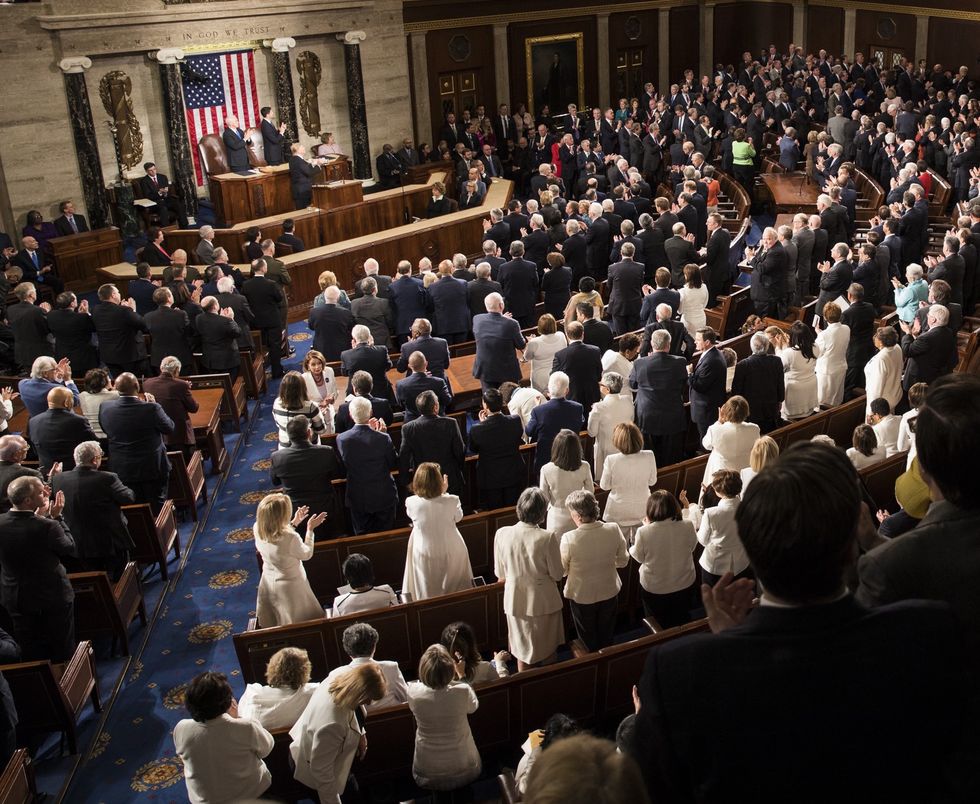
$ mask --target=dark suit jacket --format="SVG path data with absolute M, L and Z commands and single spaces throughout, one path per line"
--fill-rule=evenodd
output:
M 164 438 L 174 433 L 175 425 L 160 404 L 144 402 L 136 397 L 122 397 L 102 403 L 99 409 L 99 425 L 108 437 L 112 468 L 125 483 L 159 480 L 169 477 L 170 465 L 166 452 Z
M 398 494 L 396 484 L 390 473 L 397 465 L 397 457 L 390 438 L 387 434 L 372 430 L 368 425 L 357 425 L 337 436 L 337 449 L 347 469 L 346 502 L 350 508 L 366 512 L 379 512 L 395 507 L 398 503 Z
M 263 141 L 264 158 L 268 165 L 272 166 L 282 164 L 284 160 L 283 145 L 284 139 L 284 135 L 280 133 L 277 127 L 267 120 L 263 119 L 260 125 Z
M 26 476 L 31 476 L 43 481 L 45 479 L 39 471 L 16 463 L 5 461 L 0 461 L 0 513 L 4 513 L 10 509 L 10 503 L 7 494 L 7 488 L 11 482 L 19 477 Z
M 712 422 L 717 419 L 718 409 L 725 401 L 726 393 L 727 366 L 724 357 L 716 346 L 703 354 L 689 377 L 691 412 L 692 421 Z
M 383 346 L 370 346 L 366 344 L 362 344 L 356 347 L 345 350 L 340 356 L 341 366 L 340 373 L 351 378 L 356 371 L 362 370 L 371 374 L 373 381 L 373 393 L 386 398 L 392 398 L 391 387 L 385 372 L 392 366 L 387 349 Z
M 144 319 L 151 337 L 151 349 L 150 364 L 158 368 L 163 358 L 169 356 L 177 357 L 188 370 L 193 366 L 193 357 L 191 345 L 191 339 L 194 333 L 187 314 L 184 310 L 166 307 L 160 307 L 147 314 Z
M 907 360 L 903 381 L 903 388 L 907 391 L 914 383 L 921 382 L 930 383 L 955 369 L 958 359 L 955 333 L 946 326 L 933 328 L 915 338 L 907 334 L 902 337 L 902 351 Z
M 492 240 L 500 249 L 502 254 L 506 254 L 512 239 L 512 234 L 511 227 L 504 218 L 501 221 L 491 226 L 485 233 L 483 239 L 486 240 Z
M 951 285 L 951 303 L 962 304 L 964 300 L 963 290 L 964 286 L 965 264 L 963 257 L 956 253 L 945 258 L 930 270 L 928 277 L 930 282 L 936 279 L 942 279 Z
M 60 236 L 66 236 L 75 234 L 66 216 L 62 215 L 53 221 L 54 225 Z M 73 216 L 79 234 L 80 233 L 89 231 L 89 226 L 85 217 L 81 214 L 75 213 Z
M 88 466 L 82 466 L 56 474 L 51 480 L 52 492 L 63 491 L 65 499 L 64 518 L 76 543 L 77 555 L 82 558 L 98 558 L 133 549 L 135 546 L 127 528 L 127 521 L 120 506 L 132 504 L 134 500 L 134 493 L 121 482 L 117 475 L 108 471 L 100 471 Z
M 389 401 L 372 395 L 368 398 L 371 404 L 371 418 L 382 419 L 389 428 L 394 420 L 394 415 Z M 353 428 L 354 423 L 349 414 L 349 402 L 344 401 L 338 408 L 334 418 L 334 427 L 337 434 Z
M 550 268 L 542 275 L 541 282 L 545 312 L 552 314 L 558 322 L 562 318 L 571 296 L 572 271 L 566 264 L 557 268 Z
M 74 593 L 60 558 L 76 554 L 75 543 L 71 535 L 62 524 L 54 520 L 37 516 L 34 512 L 10 511 L 0 516 L 0 531 L 5 535 L 0 542 L 0 603 L 11 613 L 41 611 L 61 608 L 74 600 Z
M 644 267 L 642 263 L 631 260 L 624 260 L 609 266 L 607 285 L 610 291 L 608 306 L 612 316 L 639 316 L 643 299 L 642 288 L 644 280 Z
M 588 272 L 588 248 L 585 235 L 580 232 L 567 238 L 562 244 L 562 254 L 565 260 L 565 265 L 572 270 L 573 279 L 574 283 Z
M 845 792 L 848 799 L 923 801 L 935 795 L 943 762 L 956 748 L 965 713 L 965 671 L 958 626 L 943 604 L 917 601 L 866 609 L 849 596 L 831 604 L 793 608 L 762 606 L 752 610 L 745 622 L 720 634 L 700 634 L 652 648 L 639 684 L 638 740 L 652 800 L 672 801 L 782 801 L 787 790 L 796 788 L 795 800 L 806 802 L 830 801 Z M 818 755 L 834 773 L 813 773 L 813 756 Z M 877 739 L 881 734 L 904 734 L 897 744 Z M 729 729 L 715 729 L 720 711 L 725 711 Z M 915 634 L 917 650 L 908 651 L 909 634 Z M 798 787 L 800 778 L 808 779 L 804 792 Z
M 409 334 L 414 320 L 427 315 L 427 294 L 421 280 L 414 277 L 402 276 L 390 283 L 389 297 L 394 307 L 395 323 L 395 332 L 398 336 Z
M 786 251 L 780 243 L 775 243 L 772 248 L 764 250 L 760 249 L 753 260 L 753 269 L 751 279 L 750 296 L 753 301 L 770 302 L 783 298 L 787 291 L 789 275 L 788 256 Z
M 667 304 L 671 308 L 673 315 L 676 316 L 680 301 L 680 296 L 679 291 L 669 288 L 657 288 L 644 298 L 641 308 L 640 318 L 642 327 L 648 325 L 656 320 L 656 307 L 662 304 Z
M 347 349 L 351 341 L 351 334 L 354 324 L 353 316 L 350 311 L 337 304 L 324 304 L 312 309 L 308 321 L 308 327 L 314 331 L 314 341 L 313 348 L 325 356 L 327 361 L 334 361 L 339 360 L 342 352 Z
M 240 366 L 241 361 L 238 349 L 238 339 L 241 333 L 240 327 L 233 320 L 216 313 L 209 313 L 204 311 L 195 320 L 195 326 L 200 335 L 203 355 L 202 362 L 205 368 L 213 372 L 221 372 Z
M 555 398 L 534 408 L 525 429 L 526 434 L 536 443 L 535 458 L 535 472 L 551 460 L 551 448 L 555 437 L 561 429 L 569 429 L 577 433 L 582 430 L 585 414 L 581 404 L 566 398 Z
M 634 363 L 629 380 L 630 388 L 636 391 L 636 421 L 640 429 L 647 435 L 670 435 L 683 432 L 688 427 L 684 411 L 684 388 L 687 381 L 686 361 L 683 357 L 662 353 L 654 353 L 648 357 L 638 358 Z
M 249 163 L 244 134 L 241 130 L 233 130 L 226 127 L 222 133 L 222 140 L 225 147 L 229 170 L 233 172 L 240 172 L 249 170 Z
M 594 317 L 583 322 L 584 334 L 583 341 L 585 344 L 594 346 L 599 349 L 600 356 L 613 346 L 614 340 L 614 336 L 608 324 Z
M 409 484 L 415 469 L 424 462 L 434 462 L 439 464 L 443 474 L 448 476 L 448 492 L 457 496 L 462 493 L 464 483 L 463 472 L 465 456 L 465 447 L 456 421 L 444 416 L 421 416 L 405 423 L 402 429 L 399 456 L 400 475 L 405 485 Z
M 589 274 L 597 278 L 603 278 L 606 274 L 609 262 L 612 238 L 610 224 L 605 218 L 600 217 L 591 223 L 585 233 L 586 251 L 586 263 Z
M 388 299 L 372 295 L 368 296 L 355 297 L 352 302 L 351 312 L 356 324 L 368 326 L 376 345 L 388 348 L 394 322 L 391 304 Z
M 485 421 L 474 423 L 469 432 L 469 450 L 479 456 L 477 464 L 477 482 L 481 489 L 507 488 L 522 484 L 518 478 L 524 477 L 526 467 L 519 450 L 523 442 L 523 429 L 519 416 L 501 414 L 488 416 Z
M 473 331 L 476 342 L 476 352 L 472 372 L 473 376 L 490 384 L 497 384 L 507 381 L 520 382 L 521 372 L 515 350 L 524 348 L 526 341 L 516 320 L 508 318 L 499 313 L 483 313 L 473 318 Z
M 517 318 L 532 316 L 537 301 L 539 284 L 537 267 L 534 263 L 522 258 L 516 258 L 501 265 L 498 276 L 502 288 L 507 311 L 511 312 Z
M 468 308 L 467 285 L 465 281 L 449 276 L 442 276 L 429 286 L 428 292 L 434 307 L 433 330 L 440 336 L 451 334 L 461 335 L 467 333 L 470 327 L 470 317 Z
M 29 371 L 34 360 L 40 356 L 52 356 L 54 351 L 46 336 L 49 332 L 47 314 L 38 306 L 24 302 L 18 302 L 7 308 L 7 318 L 14 337 L 14 357 L 25 371 Z
M 312 179 L 315 172 L 315 168 L 301 156 L 297 154 L 292 154 L 288 160 L 290 177 L 291 191 L 294 202 L 302 198 L 307 194 L 312 193 Z
M 525 247 L 524 260 L 534 263 L 540 271 L 546 264 L 546 259 L 547 255 L 551 249 L 551 239 L 548 233 L 545 229 L 530 230 L 527 235 L 521 239 Z
M 254 351 L 254 345 L 251 333 L 251 329 L 255 321 L 255 316 L 246 297 L 238 293 L 219 293 L 215 295 L 221 307 L 228 307 L 233 311 L 235 323 L 239 326 L 238 347 L 250 351 Z
M 136 302 L 136 313 L 142 316 L 155 309 L 156 305 L 152 299 L 153 293 L 158 289 L 151 281 L 137 277 L 138 278 L 129 281 L 126 294 Z
M 690 359 L 696 349 L 693 338 L 684 324 L 677 320 L 668 319 L 664 321 L 655 320 L 644 328 L 643 338 L 641 342 L 639 356 L 646 356 L 650 351 L 651 336 L 653 332 L 662 329 L 668 332 L 671 337 L 669 354 L 684 357 L 686 361 Z
M 253 326 L 257 329 L 274 329 L 280 326 L 280 310 L 283 299 L 283 292 L 278 284 L 264 276 L 255 276 L 246 281 L 242 288 L 242 293 L 247 300 L 254 318 Z
M 598 384 L 602 374 L 601 356 L 603 352 L 598 347 L 574 340 L 566 347 L 555 354 L 551 372 L 562 371 L 569 376 L 568 400 L 574 400 L 583 406 L 586 416 L 591 409 L 592 405 L 599 401 L 600 395 Z
M 732 395 L 742 395 L 748 401 L 750 412 L 748 420 L 758 424 L 778 422 L 780 418 L 780 407 L 785 397 L 784 369 L 779 357 L 768 354 L 752 354 L 736 363 L 732 386 Z
M 729 263 L 731 244 L 731 235 L 724 227 L 720 228 L 709 235 L 706 245 L 706 263 L 708 271 L 710 290 L 714 293 L 724 294 L 729 290 L 731 271 Z
M 427 370 L 434 376 L 443 378 L 449 366 L 450 356 L 447 342 L 444 338 L 435 337 L 430 335 L 413 339 L 402 345 L 398 362 L 396 368 L 402 373 L 412 373 L 408 366 L 408 360 L 413 352 L 418 351 L 425 356 L 427 363 Z
M 55 462 L 61 462 L 66 470 L 74 467 L 73 449 L 82 442 L 97 439 L 86 417 L 65 409 L 49 409 L 41 413 L 31 417 L 29 424 L 31 440 L 36 448 L 41 469 L 46 475 Z
M 693 263 L 698 264 L 700 260 L 694 243 L 678 236 L 672 236 L 664 243 L 664 249 L 666 253 L 671 274 L 671 284 L 675 287 L 680 287 L 684 285 L 683 269 L 685 265 Z
M 294 509 L 304 505 L 309 507 L 311 515 L 323 512 L 328 514 L 327 520 L 316 529 L 316 538 L 342 535 L 344 528 L 344 520 L 339 499 L 334 487 L 330 481 L 344 476 L 344 469 L 333 447 L 324 445 L 315 445 L 305 442 L 291 442 L 289 447 L 276 450 L 272 453 L 270 475 L 273 485 L 283 485 L 283 491 L 292 501 Z
M 166 414 L 174 423 L 174 432 L 166 437 L 167 446 L 195 445 L 195 438 L 189 415 L 199 410 L 199 404 L 192 394 L 190 381 L 161 374 L 160 376 L 145 379 L 143 383 L 144 391 L 150 393 Z
M 430 390 L 435 392 L 438 398 L 440 412 L 446 413 L 451 403 L 451 397 L 447 381 L 440 377 L 419 373 L 413 373 L 396 384 L 395 392 L 396 400 L 404 408 L 404 423 L 420 416 L 415 403 L 418 395 L 425 391 Z
M 843 294 L 846 298 L 847 289 L 853 280 L 853 266 L 849 261 L 841 261 L 834 264 L 828 272 L 821 275 L 820 284 L 820 290 L 815 311 L 817 315 L 822 315 L 824 304 L 833 301 Z
M 143 318 L 134 311 L 120 304 L 113 304 L 109 302 L 100 302 L 90 311 L 99 340 L 99 350 L 102 361 L 108 364 L 123 364 L 135 362 L 145 356 L 144 340 L 142 335 L 148 328 Z
M 496 292 L 502 294 L 502 288 L 500 284 L 490 279 L 483 279 L 477 278 L 467 283 L 467 297 L 470 314 L 473 318 L 486 312 L 485 301 L 486 297 L 491 293 Z

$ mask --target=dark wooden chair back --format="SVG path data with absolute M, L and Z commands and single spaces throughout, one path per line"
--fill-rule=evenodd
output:
M 198 499 L 207 502 L 207 492 L 205 475 L 202 456 L 200 450 L 195 450 L 192 454 L 190 460 L 186 460 L 182 451 L 176 450 L 167 452 L 171 467 L 169 481 L 168 498 L 173 501 L 175 507 L 190 514 L 194 522 L 198 521 Z
M 38 800 L 38 796 L 32 760 L 27 748 L 19 748 L 14 752 L 0 776 L 0 804 L 32 804 Z
M 149 504 L 123 505 L 122 510 L 127 519 L 129 533 L 136 546 L 131 557 L 140 565 L 159 565 L 162 577 L 165 582 L 169 578 L 168 559 L 170 551 L 174 551 L 175 558 L 180 558 L 180 541 L 174 513 L 173 501 L 166 500 L 155 518 Z

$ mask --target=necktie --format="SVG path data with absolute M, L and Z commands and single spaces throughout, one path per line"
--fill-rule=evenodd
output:
M 158 182 L 157 179 L 158 178 L 154 175 L 152 178 L 151 176 L 153 184 L 156 186 Z
M 74 220 L 73 216 L 70 216 L 68 220 L 74 232 L 77 233 L 78 229 Z
M 31 254 L 32 260 L 35 266 L 35 268 L 39 268 L 39 261 L 38 256 L 36 251 L 32 251 Z

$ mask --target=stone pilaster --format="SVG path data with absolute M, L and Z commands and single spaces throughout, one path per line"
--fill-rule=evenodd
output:
M 845 7 L 844 12 L 843 43 L 843 53 L 847 55 L 849 62 L 853 60 L 856 47 L 856 9 L 853 7 Z
M 85 79 L 85 71 L 92 66 L 91 60 L 83 56 L 62 59 L 58 65 L 63 72 L 69 117 L 71 124 L 86 212 L 92 228 L 102 228 L 109 224 L 110 214 L 96 137 L 94 122 Z
M 924 15 L 916 15 L 916 29 L 914 59 L 916 65 L 919 60 L 926 59 L 927 54 L 929 31 L 929 17 Z
M 196 216 L 198 207 L 197 196 L 197 188 L 182 95 L 182 83 L 179 64 L 184 59 L 184 51 L 179 48 L 165 48 L 150 54 L 159 64 L 166 131 L 171 173 L 170 179 L 184 203 L 189 215 Z
M 670 79 L 669 73 L 670 35 L 670 8 L 660 8 L 658 18 L 658 84 L 655 90 L 662 96 L 669 95 Z
M 806 51 L 805 43 L 806 31 L 806 22 L 807 10 L 805 2 L 796 2 L 793 6 L 793 20 L 792 27 L 793 43 L 804 49 L 804 54 Z
M 426 142 L 431 144 L 434 133 L 431 128 L 431 111 L 428 74 L 426 42 L 426 32 L 412 32 L 409 39 L 410 55 L 412 70 L 412 85 L 414 101 L 413 110 L 415 116 L 414 127 L 416 145 Z M 498 97 L 500 97 L 500 88 L 498 83 Z
M 366 33 L 362 31 L 349 31 L 343 34 L 337 34 L 337 39 L 344 44 L 344 49 L 353 162 L 353 176 L 357 179 L 368 179 L 372 176 L 366 113 L 366 106 L 359 44 L 366 39 Z
M 702 75 L 713 76 L 714 54 L 714 13 L 715 9 L 713 4 L 701 3 L 700 8 L 699 21 L 700 43 L 699 73 L 694 77 L 699 82 Z
M 282 37 L 272 40 L 266 40 L 262 43 L 271 49 L 275 96 L 278 113 L 278 122 L 286 124 L 285 138 L 292 143 L 298 141 L 297 117 L 289 52 L 291 48 L 296 47 L 296 40 L 291 37 Z M 288 143 L 285 151 L 288 155 Z
M 611 104 L 611 92 L 610 61 L 613 55 L 610 51 L 609 42 L 609 12 L 596 13 L 598 65 L 597 75 L 598 87 L 598 97 L 600 106 L 607 109 Z M 558 114 L 565 113 L 565 109 L 552 110 L 552 114 Z
M 510 96 L 510 86 L 507 29 L 507 24 L 495 24 L 493 28 L 496 95 L 499 103 L 511 103 Z M 488 114 L 493 115 L 497 113 L 498 109 L 487 109 Z

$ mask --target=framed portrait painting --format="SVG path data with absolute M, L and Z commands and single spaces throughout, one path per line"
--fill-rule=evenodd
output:
M 543 106 L 548 106 L 551 116 L 565 114 L 568 103 L 576 103 L 580 109 L 585 108 L 584 91 L 584 33 L 525 38 L 528 97 L 528 110 L 533 115 L 539 113 Z

